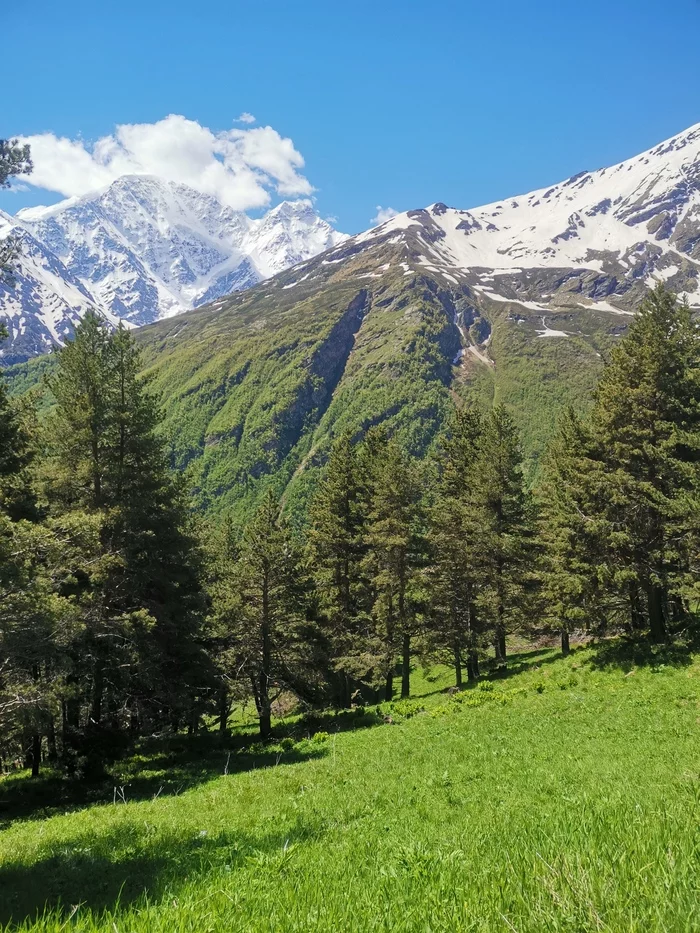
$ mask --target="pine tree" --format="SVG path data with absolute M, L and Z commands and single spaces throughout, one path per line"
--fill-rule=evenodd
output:
M 272 704 L 285 688 L 301 696 L 309 695 L 318 681 L 316 669 L 316 632 L 306 613 L 307 588 L 302 569 L 301 556 L 280 514 L 279 500 L 269 491 L 254 517 L 245 530 L 236 567 L 237 597 L 233 603 L 230 621 L 233 631 L 233 647 L 239 672 L 249 683 L 257 711 L 261 738 L 268 739 L 271 734 Z
M 613 352 L 595 393 L 591 424 L 604 466 L 598 477 L 597 494 L 605 524 L 604 547 L 613 589 L 628 596 L 633 627 L 648 626 L 653 640 L 664 640 L 669 628 L 680 623 L 688 611 L 686 589 L 692 585 L 693 515 L 700 460 L 700 390 L 698 345 L 699 327 L 686 303 L 678 303 L 673 295 L 659 285 L 644 301 L 628 332 Z
M 222 522 L 216 525 L 212 523 L 205 529 L 206 581 L 210 605 L 206 623 L 205 640 L 206 649 L 215 667 L 218 682 L 217 713 L 220 733 L 226 733 L 233 700 L 236 696 L 244 699 L 250 694 L 239 675 L 236 647 L 236 634 L 241 616 L 241 598 L 236 576 L 237 563 L 240 555 L 240 535 L 230 516 L 225 516 Z
M 309 534 L 310 558 L 325 633 L 329 643 L 329 652 L 333 675 L 338 681 L 337 695 L 340 705 L 346 707 L 350 705 L 353 682 L 365 678 L 371 663 L 367 653 L 367 634 L 362 605 L 363 592 L 362 563 L 364 551 L 363 533 L 364 517 L 362 497 L 362 483 L 357 449 L 349 433 L 344 433 L 335 441 L 311 509 Z
M 21 144 L 16 140 L 0 139 L 0 188 L 9 188 L 9 179 L 17 175 L 30 174 L 33 169 L 29 144 Z
M 148 380 L 140 377 L 140 357 L 131 333 L 121 326 L 110 338 L 111 347 L 113 406 L 110 416 L 111 443 L 105 468 L 103 493 L 108 510 L 106 529 L 112 550 L 119 554 L 124 565 L 114 580 L 121 611 L 134 617 L 147 612 L 149 624 L 139 669 L 139 703 L 147 704 L 149 718 L 158 718 L 165 709 L 172 718 L 182 713 L 184 702 L 191 702 L 201 689 L 207 689 L 209 672 L 199 641 L 204 603 L 202 586 L 203 560 L 196 523 L 190 513 L 188 495 L 184 482 L 169 471 L 167 451 L 158 430 L 161 414 Z
M 33 439 L 35 428 L 33 411 L 26 405 L 10 401 L 4 381 L 0 376 L 0 509 L 14 519 L 34 517 L 35 513 L 35 496 L 27 470 L 34 456 Z M 0 324 L 0 342 L 7 337 L 6 329 Z
M 440 657 L 445 650 L 454 667 L 456 687 L 462 687 L 463 669 L 466 665 L 468 680 L 473 681 L 479 676 L 478 645 L 480 630 L 476 603 L 478 575 L 479 536 L 472 503 L 472 491 L 481 427 L 481 417 L 478 411 L 462 410 L 457 413 L 448 428 L 439 463 L 441 470 L 435 499 L 430 512 L 430 547 L 431 563 L 428 573 L 431 607 L 430 643 Z
M 43 522 L 37 506 L 31 471 L 34 449 L 29 413 L 9 400 L 4 383 L 0 379 L 0 659 L 0 733 L 6 743 L 17 746 L 34 775 L 38 775 L 42 752 L 42 736 L 52 732 L 56 688 L 62 669 L 62 645 L 70 619 L 70 606 L 54 592 L 57 562 L 69 543 Z
M 78 737 L 122 728 L 128 718 L 133 729 L 166 721 L 177 724 L 185 711 L 191 708 L 200 689 L 206 689 L 206 666 L 198 639 L 203 606 L 198 545 L 183 486 L 169 473 L 166 450 L 158 432 L 160 412 L 146 380 L 139 379 L 140 357 L 132 337 L 123 327 L 112 333 L 97 316 L 90 313 L 76 329 L 75 340 L 59 352 L 57 370 L 49 384 L 57 403 L 46 430 L 50 455 L 44 482 L 53 518 L 70 515 L 78 522 L 97 524 L 97 546 L 86 573 L 77 573 L 75 597 L 80 603 L 84 624 L 81 638 L 72 646 L 73 672 L 70 678 L 64 732 Z
M 115 396 L 114 373 L 110 333 L 104 321 L 90 310 L 76 329 L 74 337 L 59 353 L 57 371 L 47 382 L 57 405 L 51 417 L 49 437 L 52 449 L 51 494 L 69 508 L 99 509 L 104 506 L 103 485 L 108 453 L 114 444 L 113 417 Z
M 381 647 L 381 670 L 384 675 L 386 700 L 393 697 L 393 678 L 396 656 L 400 653 L 402 660 L 402 676 L 401 697 L 410 696 L 411 638 L 416 633 L 424 595 L 421 589 L 419 569 L 423 561 L 424 549 L 420 521 L 421 488 L 417 468 L 394 438 L 380 450 L 376 450 L 373 462 L 370 500 L 365 530 L 366 556 L 364 562 L 365 571 L 371 582 L 373 601 L 371 610 L 376 636 Z
M 606 610 L 605 587 L 600 572 L 602 560 L 600 506 L 595 497 L 596 475 L 602 468 L 590 429 L 571 408 L 566 408 L 560 420 L 557 432 L 546 453 L 543 464 L 543 481 L 539 491 L 540 533 L 544 549 L 543 568 L 543 599 L 547 617 L 552 627 L 560 633 L 562 652 L 565 656 L 570 651 L 570 634 L 574 629 L 591 630 L 600 625 L 601 616 Z
M 504 405 L 495 406 L 484 421 L 472 490 L 472 508 L 479 538 L 479 610 L 492 631 L 497 662 L 504 663 L 506 656 L 506 637 L 509 631 L 517 630 L 527 616 L 528 603 L 535 584 L 533 561 L 535 546 L 531 503 L 525 489 L 522 471 L 522 458 L 517 430 Z

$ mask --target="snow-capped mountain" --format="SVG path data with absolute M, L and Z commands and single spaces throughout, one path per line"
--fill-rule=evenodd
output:
M 514 319 L 535 315 L 546 337 L 566 332 L 548 326 L 543 317 L 558 311 L 591 309 L 607 315 L 630 315 L 648 288 L 660 279 L 700 309 L 700 123 L 640 155 L 607 169 L 580 173 L 560 184 L 470 210 L 451 209 L 440 203 L 404 213 L 364 233 L 348 239 L 318 217 L 309 201 L 284 202 L 256 220 L 192 189 L 149 176 L 125 176 L 99 192 L 50 207 L 23 210 L 14 218 L 0 216 L 0 238 L 13 229 L 26 239 L 17 290 L 0 289 L 0 318 L 6 318 L 13 337 L 0 351 L 7 363 L 45 350 L 69 334 L 73 323 L 91 304 L 110 317 L 140 325 L 215 301 L 302 263 L 292 277 L 274 278 L 273 288 L 322 287 L 329 277 L 356 277 L 361 285 L 379 282 L 398 257 L 405 276 L 424 273 L 468 303 L 477 317 L 512 304 Z
M 81 281 L 47 248 L 12 217 L 0 211 L 0 240 L 11 235 L 21 239 L 21 249 L 16 266 L 14 287 L 0 283 L 0 319 L 6 323 L 10 339 L 0 344 L 0 356 L 11 362 L 44 352 L 53 345 L 63 343 L 89 306 L 97 305 L 94 298 Z
M 466 283 L 485 299 L 508 301 L 521 299 L 544 309 L 564 304 L 595 304 L 606 310 L 629 312 L 641 298 L 645 288 L 662 279 L 695 306 L 700 306 L 700 124 L 636 157 L 609 168 L 577 174 L 561 184 L 467 211 L 449 208 L 439 202 L 424 210 L 404 213 L 348 242 L 366 245 L 379 238 L 400 238 L 410 230 L 424 244 L 415 260 L 424 269 L 445 274 L 455 281 Z
M 25 245 L 16 290 L 0 287 L 0 317 L 6 320 L 13 336 L 0 353 L 7 362 L 43 352 L 69 335 L 74 322 L 91 305 L 109 317 L 138 326 L 203 304 L 233 291 L 243 289 L 341 242 L 345 238 L 316 214 L 310 201 L 283 202 L 258 220 L 226 207 L 213 198 L 188 187 L 150 176 L 124 176 L 98 192 L 79 198 L 71 198 L 53 206 L 25 209 L 12 219 L 5 215 L 0 220 L 0 237 L 12 232 L 21 236 Z

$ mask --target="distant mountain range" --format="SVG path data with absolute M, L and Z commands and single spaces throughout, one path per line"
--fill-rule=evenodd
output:
M 12 338 L 0 351 L 4 362 L 20 361 L 63 342 L 88 307 L 95 307 L 113 322 L 119 319 L 136 326 L 176 314 L 237 290 L 247 288 L 342 241 L 345 237 L 318 216 L 308 199 L 281 203 L 258 220 L 226 207 L 213 198 L 188 187 L 149 176 L 123 176 L 107 188 L 80 198 L 71 198 L 56 205 L 22 210 L 14 218 L 0 211 L 0 237 L 15 233 L 22 237 L 23 247 L 15 289 L 0 286 L 0 318 L 6 321 Z
M 509 405 L 521 432 L 528 474 L 532 477 L 564 403 L 584 408 L 609 349 L 624 330 L 650 285 L 662 280 L 700 309 L 700 129 L 699 125 L 640 156 L 609 169 L 578 175 L 560 185 L 465 212 L 439 204 L 402 214 L 358 236 L 342 238 L 300 204 L 282 205 L 257 224 L 242 221 L 248 238 L 280 224 L 282 249 L 264 251 L 284 265 L 294 260 L 290 229 L 319 231 L 304 247 L 317 253 L 325 236 L 336 241 L 328 248 L 248 288 L 138 330 L 145 365 L 161 395 L 176 468 L 188 466 L 202 508 L 246 517 L 266 487 L 284 490 L 288 510 L 301 521 L 333 438 L 346 429 L 358 437 L 371 425 L 383 424 L 418 456 L 430 451 L 449 412 L 463 399 L 477 400 L 487 407 L 496 399 Z M 78 305 L 98 281 L 106 283 L 100 299 L 112 315 L 123 313 L 107 287 L 111 275 L 121 280 L 120 298 L 127 310 L 147 308 L 146 317 L 167 314 L 175 305 L 147 304 L 131 266 L 100 276 L 91 258 L 97 249 L 81 224 L 74 235 L 87 244 L 70 252 L 58 232 L 53 236 L 49 215 L 23 217 L 26 261 L 38 269 L 33 284 Z M 188 273 L 177 259 L 185 249 L 162 244 L 144 218 L 129 233 L 135 259 L 159 270 L 159 287 L 191 304 L 207 300 L 216 258 L 190 259 Z M 16 392 L 34 383 L 46 364 L 41 360 L 10 370 Z M 264 249 L 258 244 L 235 269 L 254 265 L 258 277 L 275 271 L 259 258 Z M 231 289 L 222 266 L 221 289 Z M 176 238 L 171 222 L 167 244 Z
M 308 200 L 284 202 L 256 220 L 188 187 L 150 176 L 124 176 L 105 189 L 46 208 L 26 208 L 13 217 L 0 212 L 0 237 L 18 232 L 25 242 L 16 289 L 0 288 L 0 318 L 8 322 L 11 338 L 0 351 L 4 363 L 22 360 L 63 342 L 89 305 L 99 309 L 106 317 L 138 326 L 177 314 L 256 284 L 300 262 L 345 243 L 346 238 L 318 216 Z M 626 313 L 637 303 L 645 287 L 660 278 L 700 307 L 700 124 L 636 157 L 607 169 L 580 173 L 560 184 L 464 212 L 438 203 L 424 210 L 410 211 L 348 241 L 345 251 L 363 249 L 378 239 L 412 236 L 423 244 L 413 259 L 426 271 L 469 287 L 480 302 L 518 301 L 530 310 L 548 311 L 564 304 Z

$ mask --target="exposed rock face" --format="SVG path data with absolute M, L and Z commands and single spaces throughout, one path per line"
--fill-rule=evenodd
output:
M 67 200 L 49 208 L 25 209 L 14 218 L 0 214 L 0 235 L 17 234 L 28 244 L 20 264 L 21 290 L 0 289 L 0 318 L 7 320 L 13 337 L 0 353 L 5 362 L 20 360 L 49 349 L 70 335 L 74 323 L 90 305 L 111 319 L 138 326 L 194 308 L 235 291 L 245 289 L 342 241 L 344 237 L 318 216 L 309 201 L 283 202 L 258 220 L 223 206 L 214 198 L 183 185 L 148 176 L 125 176 L 96 194 Z
M 375 238 L 412 236 L 422 243 L 417 259 L 425 270 L 451 277 L 469 286 L 486 301 L 514 300 L 539 304 L 544 311 L 573 304 L 585 307 L 598 305 L 604 310 L 632 311 L 648 288 L 660 279 L 688 298 L 690 304 L 700 308 L 700 124 L 641 155 L 605 170 L 581 173 L 556 186 L 468 211 L 455 210 L 439 203 L 425 210 L 407 212 L 345 244 L 346 250 L 359 240 L 365 245 Z

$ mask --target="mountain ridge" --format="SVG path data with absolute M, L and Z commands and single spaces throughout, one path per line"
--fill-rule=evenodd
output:
M 190 472 L 200 508 L 246 519 L 267 487 L 283 493 L 290 512 L 300 523 L 333 439 L 344 430 L 359 438 L 371 425 L 382 424 L 415 456 L 429 455 L 451 410 L 466 402 L 507 404 L 521 432 L 527 475 L 532 478 L 564 404 L 585 410 L 607 353 L 625 329 L 651 285 L 660 279 L 695 302 L 699 267 L 700 137 L 694 128 L 651 152 L 649 169 L 643 156 L 622 164 L 610 183 L 610 170 L 581 174 L 552 188 L 544 206 L 535 204 L 538 193 L 466 212 L 438 204 L 398 216 L 377 227 L 343 241 L 251 287 L 136 330 L 145 368 L 163 399 L 166 432 L 172 440 L 173 466 Z M 544 210 L 539 239 L 521 243 L 531 210 Z M 502 264 L 491 267 L 470 262 L 470 255 L 485 256 L 471 244 L 484 241 Z M 606 213 L 599 209 L 601 187 L 620 186 Z M 17 384 L 25 387 L 32 382 L 31 366 L 17 373 Z M 608 233 L 591 253 L 588 244 L 597 229 Z M 573 204 L 581 220 L 566 237 Z M 629 179 L 624 191 L 614 177 Z
M 53 264 L 58 274 L 72 285 L 80 281 L 79 296 L 71 291 L 70 300 L 61 301 L 61 284 L 52 296 L 47 282 L 40 289 L 35 282 L 43 276 L 29 258 L 20 258 L 18 279 L 24 283 L 19 293 L 0 286 L 0 311 L 15 336 L 0 353 L 9 362 L 44 352 L 70 334 L 73 324 L 92 306 L 112 321 L 121 319 L 133 327 L 175 314 L 242 288 L 249 287 L 345 238 L 317 215 L 310 201 L 283 202 L 257 219 L 226 207 L 214 198 L 186 186 L 150 176 L 122 176 L 110 185 L 80 198 L 71 198 L 50 207 L 23 209 L 16 217 L 0 216 L 0 236 L 15 234 L 39 244 L 45 255 L 42 265 Z M 41 309 L 48 303 L 54 309 L 50 323 Z
M 688 130 L 670 151 L 664 143 L 650 153 L 660 166 L 671 151 L 677 161 L 664 174 L 644 164 L 644 154 L 615 172 L 586 173 L 553 187 L 544 207 L 548 225 L 524 262 L 519 233 L 528 223 L 515 220 L 522 198 L 471 211 L 458 211 L 441 204 L 401 214 L 373 229 L 357 235 L 247 291 L 219 299 L 204 308 L 141 329 L 137 335 L 149 373 L 166 400 L 166 426 L 175 439 L 175 464 L 192 467 L 202 507 L 245 515 L 268 484 L 283 488 L 290 511 L 301 519 L 333 438 L 346 429 L 358 437 L 372 424 L 384 423 L 416 456 L 431 451 L 448 412 L 466 401 L 506 402 L 521 431 L 528 475 L 534 476 L 563 404 L 585 409 L 609 349 L 624 330 L 652 284 L 662 279 L 694 301 L 697 288 L 700 188 L 700 132 Z M 362 320 L 345 348 L 343 370 L 331 379 L 310 361 L 330 352 L 330 333 L 362 294 Z M 475 235 L 485 239 L 502 264 L 491 267 L 468 261 Z M 601 202 L 600 186 L 618 185 L 618 175 L 630 181 L 613 199 L 607 214 L 592 209 Z M 602 217 L 606 217 L 603 248 L 589 253 L 588 243 Z M 572 212 L 571 197 L 584 223 L 564 239 Z M 535 193 L 524 200 L 528 212 L 538 199 Z

